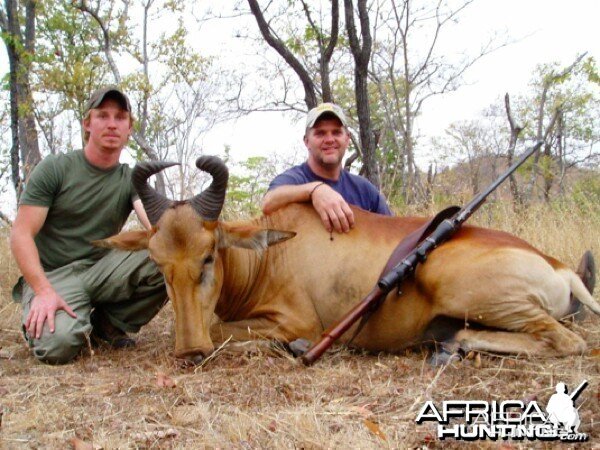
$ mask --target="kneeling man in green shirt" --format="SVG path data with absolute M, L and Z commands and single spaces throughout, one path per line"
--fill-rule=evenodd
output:
M 114 348 L 134 346 L 135 342 L 125 333 L 136 332 L 156 315 L 168 298 L 162 276 L 146 252 L 127 252 L 94 247 L 90 242 L 119 233 L 133 208 L 144 227 L 151 227 L 145 212 L 131 184 L 131 169 L 118 161 L 130 136 L 133 121 L 130 102 L 125 94 L 115 87 L 110 86 L 95 91 L 87 103 L 83 123 L 85 145 L 84 150 L 49 156 L 36 166 L 26 184 L 11 233 L 11 250 L 23 275 L 13 290 L 13 298 L 23 305 L 23 330 L 35 357 L 44 363 L 59 364 L 70 362 L 87 343 L 88 337 L 95 343 L 105 343 Z

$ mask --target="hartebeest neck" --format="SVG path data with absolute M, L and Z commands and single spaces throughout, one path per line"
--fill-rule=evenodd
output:
M 219 251 L 224 270 L 223 287 L 216 308 L 215 312 L 222 320 L 229 321 L 244 319 L 256 307 L 256 297 L 252 295 L 257 283 L 266 267 L 267 261 L 266 251 L 261 253 L 253 250 L 238 248 L 226 248 Z M 258 224 L 258 219 L 251 223 Z

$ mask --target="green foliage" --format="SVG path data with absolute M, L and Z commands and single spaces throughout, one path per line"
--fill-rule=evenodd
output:
M 600 173 L 594 171 L 574 184 L 572 190 L 572 198 L 576 206 L 585 214 L 593 215 L 599 219 L 600 219 Z
M 554 159 L 550 156 L 546 155 L 541 155 L 538 162 L 538 168 L 539 166 L 540 173 L 543 178 L 550 178 L 554 175 L 555 167 L 555 163 Z
M 570 66 L 562 66 L 557 63 L 539 65 L 533 75 L 530 92 L 520 97 L 512 106 L 517 123 L 526 125 L 520 138 L 537 139 L 538 129 L 542 129 L 542 136 L 546 136 L 546 144 L 551 146 L 539 160 L 537 165 L 533 168 L 533 160 L 529 161 L 518 171 L 530 181 L 534 171 L 545 180 L 544 189 L 546 198 L 557 174 L 559 167 L 571 167 L 573 161 L 583 161 L 589 157 L 589 148 L 600 140 L 600 130 L 598 126 L 600 98 L 598 87 L 598 72 L 592 57 L 584 60 L 577 60 Z M 529 188 L 528 196 L 533 195 L 534 190 Z M 540 118 L 540 107 L 543 113 Z
M 36 78 L 33 82 L 34 89 L 39 92 L 59 95 L 61 108 L 75 112 L 76 117 L 81 118 L 84 106 L 90 92 L 99 85 L 110 82 L 109 68 L 104 58 L 103 49 L 98 38 L 98 33 L 93 23 L 67 0 L 43 0 L 38 3 L 38 18 L 36 50 Z M 125 41 L 114 38 L 112 45 L 117 52 Z M 105 9 L 99 13 L 106 18 L 113 14 L 112 9 Z
M 600 85 L 600 76 L 598 70 L 596 66 L 595 59 L 592 57 L 588 57 L 590 58 L 586 59 L 583 65 L 583 70 L 586 75 L 587 73 L 588 80 L 592 83 L 597 84 L 595 85 Z
M 177 83 L 185 83 L 191 86 L 205 78 L 207 69 L 210 63 L 209 59 L 201 57 L 201 55 L 191 49 L 187 43 L 188 33 L 183 24 L 182 17 L 178 21 L 178 26 L 172 34 L 161 36 L 159 40 L 153 44 L 153 48 L 158 56 L 158 60 L 168 69 L 168 77 L 166 81 Z
M 244 217 L 248 218 L 260 214 L 262 199 L 267 190 L 269 183 L 277 174 L 276 168 L 272 161 L 265 157 L 255 156 L 233 165 L 229 162 L 231 172 L 227 191 L 225 216 Z

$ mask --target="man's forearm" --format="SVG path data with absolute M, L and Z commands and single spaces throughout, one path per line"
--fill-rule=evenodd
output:
M 32 288 L 37 295 L 53 289 L 52 285 L 47 278 L 41 264 L 38 250 L 32 237 L 24 233 L 13 230 L 11 234 L 11 249 L 17 263 L 25 280 Z
M 262 210 L 264 214 L 269 214 L 291 203 L 306 202 L 310 200 L 310 196 L 314 188 L 323 183 L 318 181 L 299 185 L 288 185 L 280 186 L 268 192 L 263 199 Z
M 142 201 L 138 199 L 138 200 L 134 201 L 133 203 L 133 207 L 138 219 L 142 225 L 145 229 L 150 230 L 152 227 L 146 212 L 143 206 Z

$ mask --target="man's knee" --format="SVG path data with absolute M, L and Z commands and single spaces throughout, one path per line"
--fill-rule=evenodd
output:
M 57 329 L 54 333 L 44 332 L 41 338 L 33 340 L 32 345 L 33 354 L 39 361 L 52 365 L 65 364 L 73 360 L 79 353 L 84 346 L 87 340 L 84 332 L 80 331 L 62 331 Z

